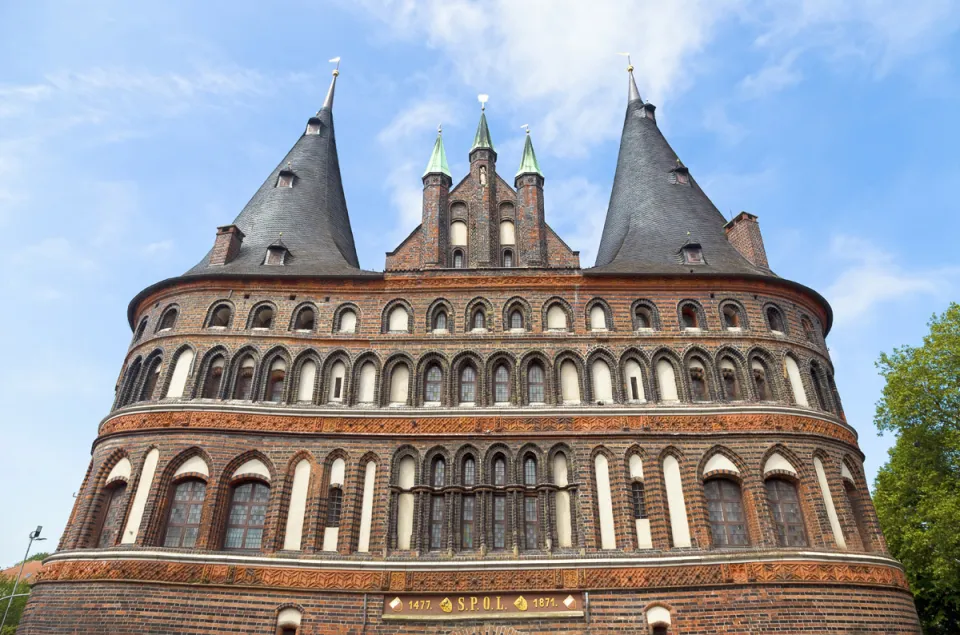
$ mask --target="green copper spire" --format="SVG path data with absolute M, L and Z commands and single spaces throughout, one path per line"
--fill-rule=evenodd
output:
M 516 175 L 517 176 L 524 174 L 536 174 L 542 177 L 543 175 L 536 157 L 530 136 L 529 127 L 527 127 L 526 138 L 520 166 Z
M 473 144 L 471 148 L 471 152 L 476 149 L 483 148 L 494 150 L 493 144 L 488 127 L 483 108 Z
M 445 151 L 442 139 L 442 127 L 438 126 L 438 133 L 434 147 L 429 161 L 423 176 L 433 173 L 440 173 L 450 177 L 451 175 L 448 165 Z

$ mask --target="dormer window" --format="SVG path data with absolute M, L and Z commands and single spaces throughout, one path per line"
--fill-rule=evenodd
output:
M 279 175 L 276 186 L 278 188 L 292 188 L 294 181 L 294 175 L 292 171 L 286 170 L 282 170 Z
M 319 120 L 320 119 L 312 118 L 308 121 L 305 134 L 308 135 L 319 135 L 321 130 L 321 124 Z
M 264 263 L 266 265 L 279 266 L 284 264 L 286 249 L 277 247 L 269 247 L 267 250 L 267 254 Z
M 701 265 L 705 264 L 702 249 L 699 244 L 692 243 L 684 246 L 682 250 L 684 264 L 693 265 Z

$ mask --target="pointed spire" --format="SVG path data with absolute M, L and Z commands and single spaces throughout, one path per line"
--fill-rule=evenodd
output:
M 439 173 L 450 177 L 451 175 L 447 162 L 445 150 L 442 138 L 442 126 L 438 126 L 438 133 L 432 153 L 423 176 L 433 173 Z
M 642 102 L 633 73 L 634 67 L 632 64 L 629 53 L 619 53 L 619 55 L 627 57 L 628 87 L 628 103 L 636 101 Z
M 525 174 L 536 174 L 542 177 L 543 175 L 536 157 L 533 146 L 530 134 L 529 125 L 522 126 L 526 129 L 526 137 L 521 162 L 516 177 Z
M 490 134 L 485 116 L 485 104 L 488 99 L 488 95 L 482 94 L 477 97 L 481 104 L 481 116 L 475 136 L 471 151 L 482 148 L 494 150 L 493 143 Z
M 336 81 L 339 74 L 340 57 L 336 57 L 328 61 L 332 63 L 336 63 L 336 66 L 332 73 L 332 80 L 325 99 L 321 109 L 332 110 L 333 105 Z

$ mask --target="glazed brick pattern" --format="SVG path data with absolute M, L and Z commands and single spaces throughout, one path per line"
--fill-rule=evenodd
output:
M 920 630 L 910 595 L 903 591 L 862 588 L 832 588 L 815 585 L 753 586 L 675 591 L 607 591 L 590 593 L 589 624 L 586 617 L 560 620 L 512 620 L 501 623 L 479 622 L 383 622 L 383 594 L 368 593 L 365 612 L 363 593 L 278 592 L 267 590 L 217 589 L 101 582 L 37 585 L 26 610 L 19 635 L 63 633 L 169 635 L 207 635 L 212 633 L 273 634 L 280 608 L 293 605 L 304 612 L 298 635 L 425 634 L 452 635 L 616 635 L 649 632 L 643 611 L 652 605 L 668 606 L 672 616 L 671 635 L 769 633 L 797 634 L 884 635 L 920 634 Z

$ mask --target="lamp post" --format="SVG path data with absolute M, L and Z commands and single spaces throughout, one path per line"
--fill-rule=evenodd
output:
M 38 526 L 35 531 L 30 532 L 28 546 L 24 558 L 18 571 L 15 583 L 12 590 L 12 593 L 8 600 L 7 606 L 4 612 L 2 620 L 0 620 L 0 630 L 5 624 L 7 615 L 10 609 L 14 597 L 16 593 L 19 582 L 33 542 L 47 540 L 40 537 L 42 526 Z

